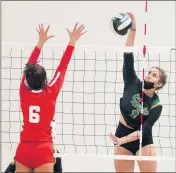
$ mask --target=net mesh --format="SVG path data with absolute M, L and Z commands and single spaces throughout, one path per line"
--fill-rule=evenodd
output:
M 57 124 L 56 137 L 54 141 L 55 145 L 61 153 L 78 154 L 88 154 L 99 155 L 103 154 L 108 155 L 113 154 L 113 144 L 109 139 L 110 132 L 114 133 L 119 122 L 120 112 L 119 104 L 123 91 L 123 78 L 122 74 L 123 56 L 123 49 L 110 47 L 84 47 L 78 46 L 75 50 L 68 68 L 63 86 L 57 100 L 55 118 Z M 2 149 L 5 148 L 15 153 L 19 140 L 22 122 L 22 115 L 19 103 L 19 86 L 23 68 L 34 46 L 30 45 L 4 44 L 2 47 L 2 57 L 1 78 L 2 84 L 1 88 L 2 102 L 1 119 Z M 153 137 L 156 148 L 157 156 L 168 157 L 175 157 L 175 113 L 175 102 L 176 64 L 175 49 L 171 48 L 148 48 L 145 64 L 145 74 L 152 66 L 158 66 L 164 69 L 168 76 L 168 82 L 164 88 L 158 93 L 163 107 L 162 115 L 153 127 Z M 51 79 L 59 63 L 66 46 L 45 46 L 40 55 L 40 63 L 46 68 L 47 72 L 48 78 Z M 142 78 L 142 66 L 143 56 L 141 50 L 133 48 L 135 61 L 135 69 L 138 76 Z

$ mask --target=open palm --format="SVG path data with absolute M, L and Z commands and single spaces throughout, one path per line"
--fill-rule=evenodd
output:
M 67 30 L 69 34 L 71 42 L 75 43 L 82 35 L 86 33 L 86 31 L 84 31 L 84 25 L 82 25 L 78 27 L 78 23 L 76 23 L 74 27 L 73 31 L 70 31 L 68 28 Z
M 37 27 L 39 28 L 36 28 L 39 35 L 39 41 L 44 43 L 45 42 L 52 37 L 55 37 L 52 35 L 48 35 L 48 33 L 50 26 L 48 25 L 46 29 L 44 28 L 43 24 L 41 24 Z

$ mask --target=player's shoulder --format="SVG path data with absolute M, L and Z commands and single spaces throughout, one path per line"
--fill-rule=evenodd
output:
M 152 101 L 151 110 L 159 110 L 157 111 L 162 110 L 162 105 L 160 101 L 159 96 L 155 93 L 154 93 Z
M 46 94 L 52 98 L 55 98 L 56 94 L 55 89 L 56 91 L 55 87 L 49 86 L 51 85 L 46 85 L 45 90 L 46 90 Z

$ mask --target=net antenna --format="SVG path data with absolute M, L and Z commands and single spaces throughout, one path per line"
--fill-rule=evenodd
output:
M 142 106 L 141 104 L 142 108 L 140 119 L 141 126 L 140 131 L 140 143 L 139 152 L 139 156 L 142 156 L 142 141 L 143 135 L 142 131 L 143 123 L 143 117 L 144 103 L 143 105 L 144 101 L 144 80 L 145 72 L 146 56 L 146 40 L 147 30 L 147 26 L 146 17 L 145 18 L 144 29 L 144 39 L 143 54 L 143 63 L 142 78 Z M 148 1 L 145 1 L 145 16 L 146 16 L 147 16 L 148 6 Z

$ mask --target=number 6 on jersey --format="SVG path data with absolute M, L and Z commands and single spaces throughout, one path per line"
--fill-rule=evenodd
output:
M 32 123 L 39 123 L 40 119 L 40 114 L 39 116 L 40 108 L 39 106 L 30 106 L 29 109 L 29 122 Z

